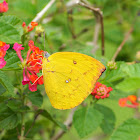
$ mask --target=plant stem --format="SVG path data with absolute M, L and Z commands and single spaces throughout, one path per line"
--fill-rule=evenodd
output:
M 22 112 L 21 114 L 22 118 L 21 123 L 21 134 L 19 138 L 19 140 L 24 140 L 25 136 L 24 138 L 25 128 L 25 112 Z M 20 87 L 21 87 L 21 96 L 22 104 L 24 107 L 25 103 L 25 96 L 23 92 L 23 88 L 22 83 Z
M 24 122 L 25 113 L 23 111 L 21 115 L 22 115 L 21 129 L 21 135 L 19 139 L 20 140 L 24 140 L 24 136 L 25 126 L 25 120 Z M 25 98 L 24 94 L 22 97 L 23 105 L 24 105 Z
M 21 133 L 20 140 L 24 140 L 24 134 L 25 126 L 24 117 L 24 113 L 22 113 L 22 120 L 21 129 Z

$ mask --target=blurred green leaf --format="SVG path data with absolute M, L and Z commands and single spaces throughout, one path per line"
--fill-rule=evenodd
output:
M 113 82 L 121 79 L 125 77 L 126 75 L 121 69 L 118 69 L 110 71 L 108 76 L 107 76 L 105 80 L 109 82 Z
M 2 84 L 0 82 L 0 95 L 4 93 L 6 90 Z
M 37 111 L 42 113 L 40 114 L 54 123 L 58 126 L 65 131 L 67 131 L 67 129 L 65 125 L 55 119 L 54 118 L 48 111 L 44 110 L 41 110 Z
M 133 78 L 139 77 L 140 79 L 140 63 L 135 63 L 137 64 L 127 65 L 127 66 L 123 68 L 123 71 L 128 75 L 130 76 L 128 77 L 135 77 Z
M 103 114 L 104 118 L 100 126 L 104 132 L 104 133 L 108 134 L 112 133 L 112 132 L 114 129 L 116 120 L 114 112 L 109 108 L 105 106 L 98 104 L 95 105 L 95 109 L 96 109 L 101 113 Z
M 115 88 L 121 90 L 125 92 L 128 92 L 136 90 L 140 88 L 140 78 L 128 78 L 124 80 L 118 84 L 117 84 Z
M 4 42 L 9 43 L 11 44 L 16 42 L 20 43 L 21 42 L 21 38 L 19 34 L 19 33 L 15 27 L 10 24 L 3 21 L 0 21 L 0 40 Z
M 97 110 L 93 108 L 93 106 L 89 107 L 85 107 L 80 109 L 76 111 L 75 112 L 73 117 L 73 121 L 74 127 L 75 127 L 77 132 L 81 138 L 82 138 L 86 136 L 96 129 L 101 123 L 103 118 L 103 115 Z
M 8 97 L 2 96 L 0 96 L 0 103 L 1 103 L 8 99 Z
M 31 2 L 31 1 L 26 0 L 22 1 L 24 0 L 20 1 L 14 1 L 13 5 L 14 11 L 17 13 L 15 14 L 21 17 L 19 18 L 24 18 L 24 20 L 26 22 L 25 19 L 28 19 L 29 17 L 32 18 L 36 16 L 37 12 L 36 5 Z M 25 23 L 27 24 L 29 24 L 29 23 Z M 30 20 L 31 22 L 31 19 Z
M 111 140 L 138 140 L 140 135 L 140 120 L 132 118 L 126 121 L 121 125 L 117 128 L 117 129 L 112 135 L 110 139 Z
M 3 109 L 1 110 L 0 108 L 0 129 L 5 129 L 6 130 L 14 128 L 18 125 L 20 117 L 20 114 L 17 114 L 11 110 L 7 107 L 6 108 L 6 104 L 4 103 L 2 103 L 0 104 L 2 108 L 3 105 Z
M 6 23 L 10 24 L 14 26 L 20 23 L 21 21 L 19 18 L 13 15 L 10 15 L 6 16 L 2 16 L 0 17 L 0 21 L 4 21 Z
M 14 99 L 10 99 L 6 102 L 8 102 L 7 105 L 11 110 L 16 111 L 20 111 L 20 107 L 22 106 L 22 102 L 19 100 Z
M 4 86 L 8 93 L 12 96 L 14 96 L 14 86 L 13 85 L 6 74 L 2 71 L 0 69 L 0 83 Z
M 28 92 L 30 93 L 26 94 L 27 98 L 31 101 L 33 105 L 40 107 L 41 107 L 41 106 L 43 102 L 43 96 L 41 95 L 39 90 L 38 90 L 34 92 Z
M 132 95 L 132 94 L 131 90 L 130 92 L 125 92 L 121 90 L 115 89 L 114 87 L 113 91 L 111 91 L 109 98 L 109 99 L 113 100 L 111 99 L 115 100 L 119 100 L 121 98 L 128 97 L 126 96 Z

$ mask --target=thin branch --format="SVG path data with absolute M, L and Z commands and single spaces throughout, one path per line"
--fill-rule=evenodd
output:
M 30 127 L 26 133 L 25 136 L 26 137 L 33 127 L 35 123 L 35 122 L 38 117 L 43 111 L 44 110 L 40 110 L 35 116 L 31 126 Z
M 81 30 L 76 36 L 77 38 L 81 36 L 82 34 L 87 32 L 88 31 L 90 30 L 87 28 L 85 28 Z
M 98 8 L 91 7 L 88 3 L 87 5 L 85 1 L 84 2 L 80 2 L 80 0 L 78 3 L 79 5 L 88 9 L 89 9 L 95 13 L 95 15 L 98 15 L 100 19 L 101 29 L 101 38 L 102 42 L 101 40 L 102 44 L 102 54 L 104 57 L 104 51 L 105 53 L 104 46 L 104 28 L 103 19 L 103 15 L 102 11 Z
M 124 38 L 122 42 L 116 51 L 113 57 L 112 56 L 112 61 L 116 61 L 115 60 L 117 57 L 119 53 L 122 49 L 125 43 L 128 39 L 130 35 L 133 31 L 133 27 L 132 26 Z
M 78 2 L 79 4 L 80 0 L 69 0 L 66 4 L 67 9 L 68 8 L 71 8 L 77 5 Z
M 40 20 L 47 11 L 53 4 L 55 1 L 56 0 L 50 0 L 50 2 L 42 9 L 32 21 L 37 22 Z
M 77 108 L 78 107 L 76 107 L 72 109 L 67 119 L 64 124 L 65 124 L 68 129 L 70 129 L 70 128 L 72 124 L 73 117 L 74 113 Z M 56 134 L 56 135 L 51 138 L 51 140 L 57 140 L 64 135 L 62 134 L 65 134 L 65 131 L 61 130 Z
M 91 50 L 92 54 L 95 54 L 96 50 L 100 47 L 97 45 L 98 38 L 99 36 L 100 24 L 97 20 L 95 27 L 94 26 L 95 30 L 94 28 L 94 33 L 93 44 L 94 48 Z
M 75 39 L 76 39 L 76 35 L 74 29 L 73 20 L 72 13 L 73 15 L 73 10 L 71 9 L 67 11 L 67 12 L 68 26 L 70 31 L 72 35 L 72 38 Z

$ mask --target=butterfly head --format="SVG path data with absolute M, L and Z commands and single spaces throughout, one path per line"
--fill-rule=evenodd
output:
M 45 51 L 44 53 L 44 57 L 47 58 L 51 55 L 49 53 Z

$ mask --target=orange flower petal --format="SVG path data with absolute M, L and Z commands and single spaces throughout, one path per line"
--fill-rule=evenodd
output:
M 34 27 L 38 25 L 38 23 L 37 22 L 33 22 L 32 20 L 31 25 Z
M 134 102 L 136 102 L 137 98 L 135 95 L 131 95 L 127 97 L 129 101 Z

